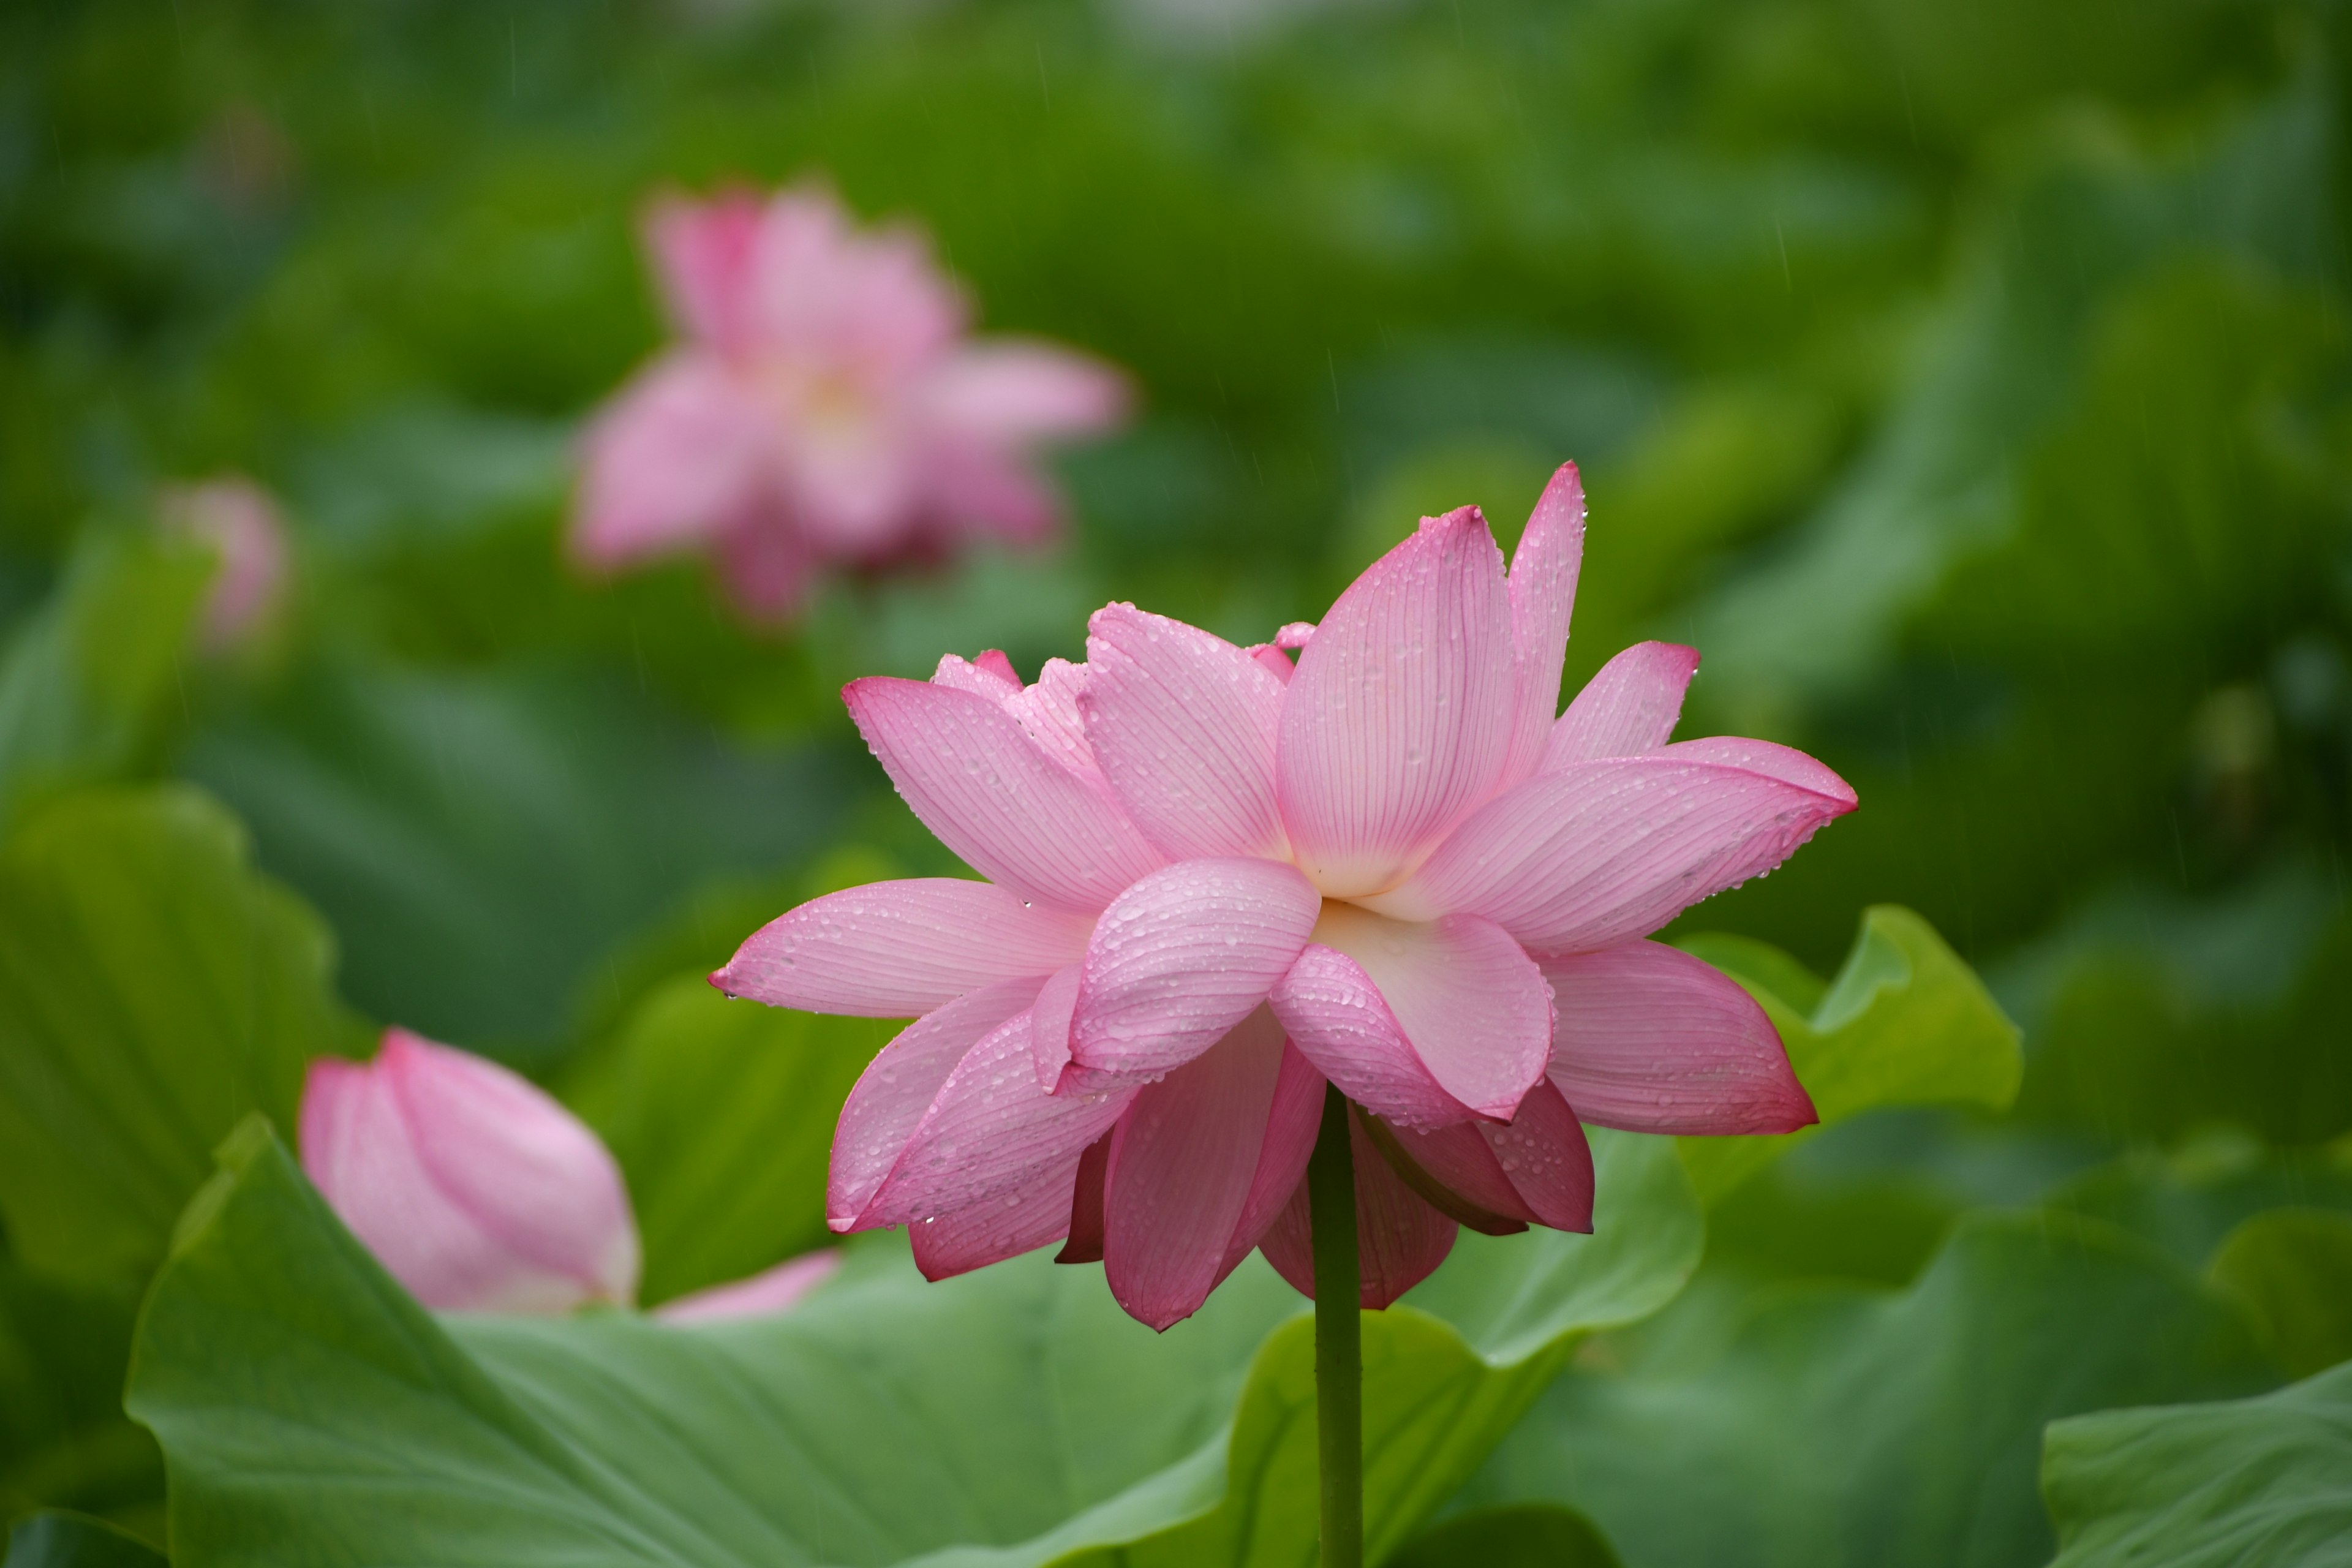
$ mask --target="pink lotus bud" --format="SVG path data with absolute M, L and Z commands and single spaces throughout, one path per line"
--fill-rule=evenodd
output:
M 672 1324 L 691 1324 L 779 1313 L 791 1308 L 838 1271 L 842 1255 L 834 1249 L 824 1248 L 799 1256 L 745 1279 L 714 1287 L 668 1301 L 653 1311 L 656 1317 Z
M 207 650 L 219 651 L 243 645 L 266 628 L 283 597 L 288 574 L 286 531 L 279 511 L 268 492 L 249 480 L 233 476 L 166 489 L 160 500 L 159 515 L 165 529 L 197 541 L 213 550 L 219 561 L 202 613 L 199 640 Z
M 597 1137 L 551 1097 L 512 1072 L 479 1058 L 392 1027 L 372 1064 L 324 1058 L 311 1064 L 299 1112 L 303 1169 L 346 1225 L 424 1305 L 440 1310 L 561 1314 L 588 1301 L 630 1302 L 641 1266 L 636 1229 L 619 1169 Z

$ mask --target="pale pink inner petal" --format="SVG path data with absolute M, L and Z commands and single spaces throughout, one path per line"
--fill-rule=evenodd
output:
M 1032 1016 L 1024 1010 L 980 1041 L 950 1072 L 863 1217 L 870 1225 L 914 1224 L 1021 1193 L 1039 1171 L 1066 1163 L 1073 1178 L 1079 1153 L 1109 1128 L 1135 1096 L 1133 1088 L 1093 1093 L 1071 1089 L 1049 1096 L 1036 1082 L 1033 1058 Z M 1069 1188 L 1065 1184 L 1062 1223 L 1066 1226 Z
M 1143 878 L 1119 895 L 1101 915 L 1085 957 L 1082 985 L 1071 1031 L 1071 1056 L 1078 1066 L 1112 1072 L 1158 1076 L 1200 1056 L 1256 1007 L 1297 957 L 1317 919 L 1320 900 L 1296 868 L 1269 860 L 1223 858 L 1185 860 Z
M 1087 736 L 1079 701 L 1090 679 L 1086 667 L 1059 658 L 1049 658 L 1041 669 L 1039 680 L 1008 700 L 1007 709 L 1041 751 L 1074 773 L 1092 781 L 1102 776 Z
M 1554 1229 L 1590 1233 L 1596 1178 L 1591 1151 L 1575 1110 L 1551 1081 L 1543 1081 L 1532 1089 L 1509 1125 L 1479 1123 L 1475 1130 L 1493 1152 L 1501 1169 L 1538 1222 Z
M 766 413 L 715 356 L 688 351 L 675 353 L 641 372 L 587 429 L 580 503 L 570 542 L 574 557 L 591 568 L 608 569 L 714 540 L 772 500 L 774 431 Z
M 1024 686 L 1011 671 L 1010 662 L 1000 651 L 991 650 L 971 662 L 953 654 L 943 655 L 930 679 L 931 683 L 968 691 L 1003 705 L 1022 691 Z
M 1069 1232 L 1076 1180 L 1082 1156 L 1073 1154 L 1052 1159 L 1025 1173 L 1009 1192 L 908 1226 L 915 1263 L 927 1279 L 936 1281 L 1015 1257 L 1062 1239 Z
M 1516 654 L 1516 707 L 1509 756 L 1497 784 L 1507 788 L 1535 772 L 1558 710 L 1561 672 L 1583 547 L 1585 504 L 1577 468 L 1570 462 L 1557 471 L 1538 501 L 1515 552 L 1508 583 Z
M 825 1248 L 801 1255 L 747 1279 L 710 1288 L 672 1300 L 655 1310 L 652 1315 L 669 1324 L 696 1324 L 771 1315 L 789 1310 L 837 1272 L 842 1259 L 838 1250 Z
M 1370 903 L 1401 919 L 1425 919 L 1449 910 L 1477 913 L 1497 923 L 1530 952 L 1593 951 L 1654 931 L 1685 907 L 1779 865 L 1826 822 L 1853 809 L 1852 802 L 1749 770 L 1684 759 L 1668 752 L 1643 757 L 1597 760 L 1538 774 L 1491 803 L 1454 833 L 1407 885 Z
M 859 233 L 831 192 L 814 185 L 782 193 L 769 201 L 758 242 L 752 313 L 761 343 L 769 351 L 840 365 L 870 384 L 889 383 L 921 370 L 945 353 L 964 327 L 965 310 L 954 289 L 932 264 L 927 245 L 905 230 Z
M 1104 1199 L 1106 1279 L 1114 1295 L 1130 1315 L 1160 1331 L 1196 1311 L 1219 1279 L 1261 1163 L 1284 1055 L 1283 1030 L 1263 1005 L 1208 1050 L 1139 1092 L 1118 1124 L 1110 1147 Z
M 827 1203 L 829 1226 L 836 1232 L 870 1228 L 879 1223 L 866 1218 L 868 1208 L 955 1068 L 973 1047 L 1017 1017 L 1025 1020 L 1040 988 L 1040 976 L 1004 981 L 966 994 L 916 1021 L 891 1041 L 867 1067 L 845 1101 L 832 1146 Z
M 1373 565 L 1342 595 L 1305 647 L 1286 694 L 1276 761 L 1282 816 L 1300 867 L 1328 896 L 1350 897 L 1387 889 L 1406 875 L 1443 834 L 1492 793 L 1508 754 L 1516 709 L 1516 668 L 1510 604 L 1500 554 L 1475 507 L 1423 521 L 1418 532 Z
M 1665 745 L 1679 717 L 1685 691 L 1700 660 L 1697 649 L 1653 640 L 1622 650 L 1592 678 L 1552 727 L 1542 756 L 1542 771 L 1549 772 L 1571 763 L 1601 758 L 1644 754 Z
M 1315 942 L 1349 956 L 1371 979 L 1430 1074 L 1447 1094 L 1481 1116 L 1507 1121 L 1526 1093 L 1542 1076 L 1551 1043 L 1551 994 L 1533 960 L 1501 928 L 1475 915 L 1448 915 L 1430 923 L 1397 921 L 1350 904 L 1329 902 L 1314 930 Z
M 1412 1045 L 1376 984 L 1354 958 L 1311 942 L 1269 994 L 1269 1004 L 1297 1047 L 1318 1071 L 1354 1101 L 1399 1126 L 1440 1127 L 1470 1119 L 1474 1113 L 1443 1089 Z
M 844 890 L 797 907 L 755 932 L 711 980 L 725 994 L 807 1011 L 886 1017 L 919 1017 L 973 989 L 1016 977 L 1045 974 L 1074 962 L 1084 952 L 1091 921 L 1068 910 L 1034 903 L 993 884 L 954 879 L 926 879 L 874 883 Z
M 928 683 L 883 677 L 852 681 L 844 693 L 853 717 L 911 809 L 945 845 L 992 880 L 1064 908 L 1091 913 L 1165 859 L 1133 826 L 1107 790 L 1092 785 L 1047 756 L 1003 708 L 981 696 Z
M 1089 623 L 1087 690 L 1082 704 L 1093 752 L 1139 827 L 1171 857 L 1288 856 L 1276 799 L 1275 758 L 1284 698 L 1284 685 L 1238 647 L 1192 626 L 1117 603 L 1095 614 Z
M 1542 959 L 1557 998 L 1559 1024 L 1549 1077 L 1580 1117 L 1594 1124 L 1647 1132 L 1686 1134 L 1774 1133 L 1789 1131 L 1817 1120 L 1811 1100 L 1798 1081 L 1769 1017 L 1742 987 L 1702 961 L 1661 943 L 1639 940 L 1597 952 Z
M 1049 345 L 1002 339 L 962 348 L 942 361 L 929 375 L 921 393 L 926 417 L 959 438 L 1001 448 L 1104 428 L 1118 421 L 1129 402 L 1125 383 L 1116 372 L 1097 361 Z

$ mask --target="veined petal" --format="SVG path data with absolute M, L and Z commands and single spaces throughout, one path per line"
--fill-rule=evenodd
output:
M 1197 1310 L 1218 1281 L 1259 1169 L 1286 1045 L 1281 1027 L 1262 1005 L 1208 1050 L 1139 1092 L 1112 1135 L 1104 1194 L 1104 1260 L 1108 1285 L 1127 1312 L 1156 1330 L 1163 1330 Z
M 1616 655 L 1588 682 L 1550 730 L 1540 768 L 1547 773 L 1575 763 L 1607 757 L 1641 755 L 1664 747 L 1678 719 L 1686 689 L 1700 660 L 1696 648 L 1654 641 L 1633 645 Z
M 1549 1078 L 1583 1120 L 1600 1125 L 1656 1134 L 1784 1133 L 1817 1121 L 1812 1103 L 1794 1075 L 1776 1030 L 1762 1009 L 1737 983 L 1695 957 L 1659 942 L 1635 940 L 1603 951 L 1541 959 L 1556 996 L 1559 1019 Z
M 1559 709 L 1559 685 L 1582 552 L 1586 507 L 1577 467 L 1568 462 L 1555 473 L 1537 504 L 1514 554 L 1508 583 L 1514 632 L 1516 707 L 1509 756 L 1498 783 L 1506 788 L 1536 772 Z
M 865 1225 L 914 1224 L 1023 1194 L 1046 1171 L 1065 1172 L 1060 1223 L 1066 1226 L 1070 1189 L 1080 1153 L 1110 1128 L 1133 1098 L 1134 1089 L 1049 1095 L 1036 1083 L 1032 1055 L 1032 1019 L 1026 1011 L 1014 1016 L 972 1047 L 949 1075 L 862 1219 Z
M 967 660 L 955 654 L 942 655 L 930 679 L 931 683 L 966 690 L 1003 705 L 1024 689 L 1002 650 L 986 650 L 976 660 Z
M 1060 1088 L 1070 1062 L 1070 1033 L 1082 980 L 1082 963 L 1075 961 L 1055 971 L 1040 991 L 1032 1012 L 1032 1061 L 1039 1086 L 1049 1093 Z
M 841 1252 L 829 1247 L 801 1255 L 748 1279 L 713 1287 L 665 1302 L 651 1315 L 669 1324 L 712 1322 L 775 1314 L 790 1309 L 839 1270 Z
M 1552 1020 L 1550 994 L 1535 963 L 1500 926 L 1474 915 L 1447 915 L 1429 923 L 1393 921 L 1352 904 L 1327 902 L 1312 940 L 1351 958 L 1374 983 L 1422 1063 L 1446 1094 L 1482 1117 L 1506 1121 L 1542 1074 L 1550 1051 Z
M 1076 1176 L 1083 1157 L 1072 1154 L 1029 1173 L 1009 1193 L 908 1226 L 916 1266 L 928 1280 L 936 1281 L 1018 1256 L 1063 1238 L 1069 1231 Z
M 1087 689 L 1081 702 L 1093 754 L 1135 822 L 1152 841 L 1174 858 L 1257 856 L 1285 858 L 1287 848 L 1276 800 L 1275 759 L 1284 697 L 1283 683 L 1241 648 L 1191 626 L 1115 603 L 1096 613 L 1089 621 Z
M 1500 553 L 1475 507 L 1423 521 L 1418 531 L 1369 569 L 1341 595 L 1304 648 L 1286 693 L 1276 760 L 1282 816 L 1300 865 L 1327 895 L 1344 898 L 1370 893 L 1395 883 L 1450 827 L 1491 794 L 1509 753 L 1517 698 L 1511 609 Z
M 1447 911 L 1475 912 L 1495 921 L 1531 952 L 1591 952 L 1654 931 L 1685 907 L 1779 865 L 1826 822 L 1854 808 L 1851 795 L 1832 795 L 1758 772 L 1689 759 L 1668 752 L 1642 757 L 1596 760 L 1538 774 L 1490 803 L 1454 832 L 1406 886 L 1369 903 L 1400 919 L 1424 920 Z
M 1390 1121 L 1404 1126 L 1434 1127 L 1470 1120 L 1474 1113 L 1443 1089 L 1414 1049 L 1376 984 L 1353 958 L 1311 942 L 1269 994 L 1269 1004 L 1296 1046 L 1316 1069 L 1352 1100 Z
M 1356 1191 L 1361 1307 L 1370 1310 L 1383 1310 L 1443 1263 L 1456 1237 L 1456 1223 L 1427 1204 L 1397 1175 L 1369 1139 L 1359 1115 L 1351 1110 L 1349 1119 Z M 1310 1299 L 1314 1294 L 1311 1211 L 1308 1186 L 1303 1179 L 1261 1243 L 1261 1250 L 1284 1279 Z
M 1203 1053 L 1256 1007 L 1297 956 L 1316 921 L 1320 902 L 1313 889 L 1294 868 L 1266 859 L 1223 858 L 1185 860 L 1145 877 L 1119 895 L 1101 915 L 1083 962 L 1083 978 L 1070 1035 L 1072 1060 L 1081 1068 L 1139 1075 L 1161 1075 Z
M 893 678 L 868 678 L 851 682 L 843 694 L 855 721 L 909 806 L 943 843 L 991 880 L 1066 909 L 1092 914 L 1135 880 L 1165 862 L 1108 794 L 1048 758 L 1004 708 L 970 691 Z
M 1466 1123 L 1424 1131 L 1397 1128 L 1375 1120 L 1367 1122 L 1365 1131 L 1396 1174 L 1427 1202 L 1452 1219 L 1487 1235 L 1523 1233 L 1537 1217 L 1521 1199 L 1486 1141 L 1479 1135 L 1479 1125 Z
M 1328 1081 L 1286 1038 L 1256 1171 L 1219 1274 L 1220 1283 L 1256 1246 L 1304 1178 L 1318 1135 Z
M 867 1212 L 919 1125 L 960 1062 L 979 1044 L 1016 1018 L 1025 1020 L 1042 983 L 1038 976 L 1000 982 L 954 1000 L 912 1023 L 878 1053 L 846 1098 L 832 1148 L 827 1197 L 828 1223 L 838 1233 L 891 1223 L 868 1218 Z
M 1851 785 L 1833 771 L 1804 752 L 1769 742 L 1737 737 L 1710 737 L 1677 742 L 1663 747 L 1661 754 L 1679 759 L 1724 765 L 1759 773 L 1843 803 L 1849 810 L 1858 805 L 1858 798 Z
M 954 879 L 922 879 L 873 883 L 822 897 L 780 916 L 749 938 L 711 982 L 728 994 L 811 1012 L 887 1017 L 919 1017 L 971 990 L 1017 977 L 1044 975 L 1074 962 L 1084 952 L 1091 921 L 1066 910 L 1031 902 L 993 884 Z
M 1541 1081 L 1531 1090 L 1508 1125 L 1478 1124 L 1476 1131 L 1495 1154 L 1503 1172 L 1539 1223 L 1555 1229 L 1584 1233 L 1591 1232 L 1595 1176 L 1592 1156 L 1576 1111 L 1551 1081 Z

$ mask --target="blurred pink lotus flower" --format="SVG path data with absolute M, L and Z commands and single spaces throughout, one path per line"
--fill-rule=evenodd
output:
M 1159 1329 L 1189 1315 L 1254 1247 L 1311 1294 L 1305 1173 L 1328 1080 L 1354 1102 L 1364 1305 L 1385 1306 L 1443 1261 L 1462 1222 L 1490 1231 L 1591 1228 L 1593 1169 L 1580 1121 L 1662 1134 L 1783 1132 L 1815 1120 L 1769 1018 L 1736 983 L 1650 935 L 1688 905 L 1774 868 L 1856 797 L 1829 768 L 1786 747 L 1736 738 L 1669 742 L 1696 653 L 1654 642 L 1621 653 L 1555 718 L 1584 520 L 1574 466 L 1561 468 L 1538 505 L 1509 571 L 1475 507 L 1432 519 L 1349 586 L 1322 622 L 1248 649 L 1120 603 L 1092 616 L 1085 666 L 1053 660 L 1025 687 L 1001 653 L 943 660 L 930 682 L 866 678 L 845 689 L 850 712 L 916 816 L 987 880 L 882 882 L 814 900 L 765 926 L 712 979 L 728 993 L 813 1011 L 917 1017 L 872 1063 L 845 1106 L 833 1152 L 829 1222 L 839 1232 L 907 1224 L 919 1267 L 937 1279 L 1063 1239 L 1065 1260 L 1100 1258 L 1120 1304 Z
M 158 515 L 164 529 L 202 542 L 215 553 L 218 563 L 201 612 L 198 635 L 202 647 L 215 653 L 242 646 L 265 630 L 283 600 L 289 572 L 287 530 L 275 500 L 266 489 L 244 478 L 229 476 L 164 489 L 158 501 Z
M 738 189 L 702 202 L 666 196 L 652 207 L 647 236 L 678 342 L 625 387 L 592 423 L 571 542 L 576 558 L 599 573 L 689 550 L 712 553 L 737 604 L 751 617 L 774 620 L 795 612 L 821 563 L 868 568 L 949 554 L 972 537 L 1038 542 L 1058 526 L 1059 500 L 1032 460 L 1038 443 L 1108 427 L 1128 403 L 1125 381 L 1105 364 L 1058 348 L 1013 339 L 968 341 L 966 303 L 914 230 L 860 230 L 828 189 L 811 184 L 766 198 Z
M 620 1170 L 597 1136 L 553 1099 L 516 1074 L 478 1057 L 393 1027 L 370 1064 L 322 1058 L 310 1068 L 299 1113 L 300 1153 L 306 1173 L 347 1226 L 423 1305 L 443 1310 L 559 1315 L 592 1302 L 633 1303 L 640 1268 L 639 1240 Z M 655 1314 L 676 1323 L 709 1321 L 782 1310 L 829 1278 L 839 1259 L 826 1251 L 793 1258 L 763 1274 L 667 1302 Z

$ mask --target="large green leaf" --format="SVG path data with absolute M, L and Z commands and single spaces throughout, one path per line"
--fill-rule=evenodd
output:
M 32 803 L 64 787 L 111 778 L 131 763 L 149 732 L 158 700 L 171 687 L 214 562 L 203 549 L 152 532 L 94 529 L 87 532 L 54 596 L 16 635 L 0 658 L 0 832 L 18 818 Z
M 163 1489 L 162 1461 L 151 1436 L 123 1416 L 121 1399 L 136 1300 L 131 1289 L 68 1289 L 27 1273 L 16 1260 L 0 1252 L 0 1521 L 42 1505 L 120 1516 L 131 1513 L 160 1529 Z
M 1466 1563 L 1480 1568 L 1619 1568 L 1619 1559 L 1591 1522 L 1572 1510 L 1549 1505 L 1518 1504 L 1456 1515 L 1430 1529 L 1387 1560 L 1386 1568 L 1456 1568 Z
M 698 973 L 677 977 L 646 996 L 609 1047 L 583 1066 L 565 1085 L 565 1100 L 603 1136 L 625 1171 L 644 1247 L 643 1300 L 650 1302 L 745 1276 L 830 1239 L 824 1211 L 827 1163 L 835 1123 L 851 1086 L 897 1026 L 885 1021 L 814 1016 L 728 1000 Z
M 2048 1431 L 2042 1462 L 2042 1484 L 2063 1548 L 2052 1568 L 2337 1568 L 2352 1562 L 2352 1366 L 2345 1366 L 2254 1399 L 2173 1408 L 2115 1410 L 2055 1422 Z
M 1877 906 L 1866 910 L 1856 941 L 1834 980 L 1825 990 L 1789 956 L 1748 938 L 1701 935 L 1680 945 L 1738 979 L 1767 1009 L 1825 1127 L 1868 1108 L 1945 1102 L 2003 1110 L 2016 1094 L 2022 1069 L 2018 1033 L 1974 973 L 1920 916 L 1896 906 Z M 1712 1203 L 1786 1149 L 1818 1131 L 1818 1127 L 1779 1137 L 1684 1139 L 1683 1154 L 1702 1196 Z
M 163 1255 L 174 1217 L 212 1170 L 212 1148 L 252 1109 L 286 1121 L 294 1113 L 308 1058 L 351 1046 L 354 1031 L 331 994 L 331 942 L 315 916 L 288 891 L 249 869 L 242 828 L 215 804 L 194 790 L 179 786 L 86 793 L 55 803 L 0 852 L 0 1210 L 17 1256 L 39 1270 L 95 1280 L 140 1279 Z
M 956 1549 L 955 1561 L 1031 1564 L 1107 1547 L 1134 1562 L 1309 1563 L 1313 1553 L 1309 1333 L 1298 1299 L 1258 1261 L 1247 1262 L 1195 1318 L 1157 1337 L 1120 1313 L 1094 1268 L 1057 1268 L 1038 1254 L 937 1286 L 922 1284 L 892 1244 L 856 1248 L 845 1276 L 788 1315 L 690 1331 L 617 1313 L 556 1321 L 428 1317 L 396 1288 L 337 1223 L 257 1122 L 225 1148 L 226 1172 L 193 1207 L 143 1316 L 128 1405 L 162 1439 L 172 1478 L 173 1542 L 180 1564 L 309 1563 L 322 1550 L 356 1563 L 897 1563 Z M 1533 1398 L 1579 1330 L 1641 1316 L 1671 1296 L 1700 1249 L 1700 1215 L 1670 1143 L 1622 1136 L 1603 1139 L 1598 1235 L 1475 1238 L 1406 1305 L 1366 1317 L 1368 1489 L 1373 1541 L 1402 1542 Z
M 166 1559 L 142 1541 L 98 1520 L 68 1512 L 47 1511 L 19 1522 L 11 1531 L 5 1558 L 0 1568 L 166 1568 Z
M 1685 1342 L 1625 1371 L 1580 1370 L 1560 1380 L 1471 1488 L 1472 1501 L 1542 1500 L 1569 1504 L 1594 1519 L 1631 1567 L 1869 1564 L 2033 1568 L 2053 1548 L 2034 1484 L 2042 1426 L 2053 1417 L 2127 1402 L 2223 1397 L 2263 1387 L 2275 1376 L 2240 1315 L 2176 1263 L 2112 1227 L 2066 1215 L 1984 1215 L 1965 1222 L 1919 1281 L 1904 1292 L 1801 1286 L 1769 1293 L 1725 1340 Z
M 2216 1283 L 2237 1295 L 2249 1310 L 2289 1374 L 2302 1377 L 2352 1358 L 2352 1214 L 2306 1207 L 2286 1207 L 2253 1215 L 2228 1236 L 2213 1258 L 2210 1274 Z

